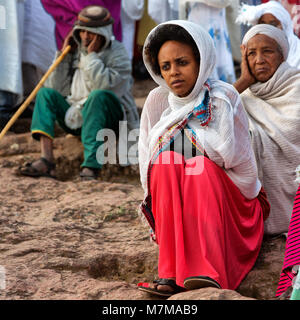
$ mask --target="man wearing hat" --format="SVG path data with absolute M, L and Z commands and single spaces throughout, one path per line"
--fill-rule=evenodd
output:
M 55 120 L 66 132 L 76 135 L 81 135 L 81 139 L 84 149 L 84 159 L 80 175 L 84 179 L 93 179 L 97 177 L 101 164 L 99 160 L 99 148 L 103 142 L 96 139 L 99 130 L 106 129 L 111 129 L 118 133 L 119 121 L 127 121 L 128 130 L 139 128 L 139 118 L 136 106 L 131 91 L 132 78 L 131 73 L 131 63 L 123 44 L 114 39 L 112 29 L 113 20 L 108 10 L 100 6 L 88 6 L 80 12 L 72 30 L 65 40 L 62 51 L 71 44 L 70 52 L 48 78 L 44 88 L 40 89 L 37 95 L 31 126 L 32 135 L 34 139 L 40 140 L 41 146 L 41 158 L 20 168 L 20 174 L 31 176 L 46 176 L 55 177 L 55 166 L 52 145 L 53 141 Z

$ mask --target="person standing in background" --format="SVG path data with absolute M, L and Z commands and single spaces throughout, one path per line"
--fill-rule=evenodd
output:
M 135 31 L 136 31 L 135 27 L 136 21 L 141 20 L 144 10 L 144 0 L 122 0 L 121 14 L 122 28 L 122 41 L 128 53 L 130 59 L 132 62 L 134 51 L 134 47 Z
M 187 20 L 201 25 L 210 35 L 213 39 L 217 54 L 216 67 L 213 74 L 213 77 L 231 84 L 235 82 L 236 79 L 233 61 L 230 39 L 226 21 L 226 12 L 225 8 L 229 6 L 232 1 L 226 0 L 199 0 L 190 2 L 190 9 L 187 16 Z
M 45 11 L 40 2 L 35 0 L 2 0 L 0 3 L 5 8 L 6 28 L 0 30 L 0 72 L 1 76 L 0 81 L 0 130 L 4 127 L 15 111 L 17 107 L 32 91 L 42 76 L 43 73 L 47 71 L 55 56 L 56 46 L 54 38 L 54 20 Z

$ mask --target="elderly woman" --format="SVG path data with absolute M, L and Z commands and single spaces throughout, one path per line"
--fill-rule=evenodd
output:
M 259 176 L 271 206 L 270 216 L 265 225 L 265 233 L 270 234 L 278 234 L 287 232 L 291 215 L 293 203 L 297 188 L 295 181 L 295 169 L 299 163 L 300 153 L 300 70 L 292 67 L 286 62 L 289 50 L 288 42 L 283 31 L 270 25 L 262 25 L 253 26 L 245 35 L 242 45 L 242 68 L 241 76 L 234 85 L 240 93 L 243 104 L 249 116 L 252 144 L 257 161 Z
M 293 27 L 293 22 L 289 13 L 278 1 L 270 1 L 260 5 L 254 6 L 243 4 L 241 8 L 240 13 L 237 18 L 236 21 L 240 23 L 251 25 L 262 24 L 269 24 L 281 29 L 284 31 L 288 39 L 290 49 L 289 54 L 286 60 L 291 66 L 294 66 L 300 69 L 300 39 L 294 34 Z
M 145 193 L 145 199 L 141 206 L 142 211 L 151 227 L 153 237 L 159 245 L 158 278 L 153 284 L 139 283 L 139 289 L 154 294 L 168 296 L 181 290 L 212 286 L 219 288 L 235 289 L 253 266 L 259 253 L 263 235 L 263 223 L 267 216 L 269 207 L 257 176 L 257 169 L 248 131 L 248 120 L 237 92 L 231 85 L 218 80 L 212 81 L 208 80 L 215 66 L 216 56 L 213 41 L 207 32 L 200 26 L 191 22 L 178 20 L 166 22 L 153 29 L 147 37 L 144 48 L 144 62 L 151 75 L 159 86 L 149 93 L 142 112 L 139 145 L 139 157 L 141 180 Z

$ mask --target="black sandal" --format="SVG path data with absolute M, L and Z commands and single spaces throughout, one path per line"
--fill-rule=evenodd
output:
M 155 285 L 155 287 L 153 288 L 149 286 L 149 283 L 142 283 L 138 284 L 138 289 L 147 293 L 163 297 L 169 297 L 177 293 L 179 293 L 185 291 L 185 289 L 181 287 L 176 284 L 175 280 L 162 278 L 160 279 L 152 281 Z M 160 285 L 167 285 L 171 287 L 172 287 L 173 291 L 167 291 L 159 290 L 156 288 Z
M 46 172 L 39 170 L 32 165 L 33 164 L 32 162 L 28 163 L 25 163 L 25 165 L 20 167 L 19 168 L 18 170 L 21 175 L 33 177 L 49 177 L 55 179 L 56 179 L 56 176 L 52 174 L 51 175 L 51 171 L 55 169 L 56 165 L 56 164 L 51 162 L 45 158 L 43 157 L 42 157 L 38 160 L 41 160 L 45 165 L 47 169 Z
M 188 290 L 200 289 L 201 288 L 210 287 L 221 288 L 220 284 L 218 282 L 211 278 L 206 276 L 195 276 L 193 277 L 189 277 L 184 280 L 184 287 Z

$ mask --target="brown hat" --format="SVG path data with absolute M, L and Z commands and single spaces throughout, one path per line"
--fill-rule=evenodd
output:
M 105 8 L 101 6 L 91 5 L 90 5 L 81 10 L 78 15 L 78 19 L 75 23 L 75 25 L 79 26 L 90 27 L 99 27 L 108 25 L 113 23 L 115 21 L 114 20 L 111 16 L 110 12 Z

